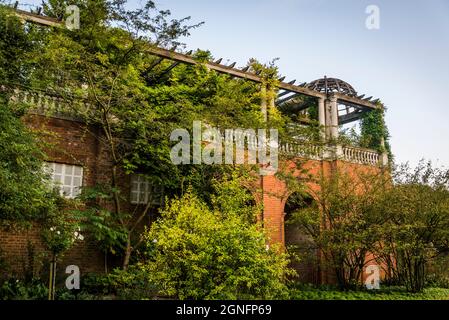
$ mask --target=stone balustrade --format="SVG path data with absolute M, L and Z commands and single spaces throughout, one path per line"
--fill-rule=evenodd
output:
M 29 112 L 33 114 L 51 115 L 51 116 L 69 119 L 73 120 L 77 120 L 75 116 L 74 117 L 73 107 L 76 103 L 80 106 L 84 106 L 86 111 L 88 110 L 84 102 L 75 101 L 69 98 L 65 99 L 59 96 L 37 91 L 30 91 L 23 89 L 15 88 L 14 93 L 11 97 L 11 100 L 27 104 L 30 106 Z M 78 112 L 81 109 L 77 108 Z
M 300 157 L 309 158 L 307 159 L 321 160 L 323 157 L 323 148 L 319 146 L 310 145 L 308 146 L 302 146 L 298 144 L 291 144 L 287 143 L 283 144 L 281 142 L 280 148 L 280 152 L 283 152 L 292 155 Z
M 360 148 L 352 147 L 342 147 L 342 159 L 346 161 L 351 162 L 368 165 L 372 165 L 374 166 L 380 164 L 381 157 L 379 153 L 373 150 L 364 149 Z
M 299 145 L 285 144 L 281 144 L 280 151 L 291 155 L 303 158 L 317 160 L 334 160 L 338 159 L 344 161 L 365 165 L 369 165 L 376 166 L 384 164 L 383 155 L 374 150 L 345 146 L 306 146 L 304 147 Z
M 295 156 L 308 159 L 319 160 L 333 160 L 338 159 L 353 163 L 376 166 L 386 163 L 385 156 L 373 150 L 346 146 L 323 146 L 311 145 L 305 146 L 298 144 L 281 143 L 279 151 Z M 32 92 L 16 88 L 11 99 L 14 101 L 18 101 L 29 104 L 31 107 L 30 112 L 33 113 L 48 115 L 76 120 L 73 116 L 73 112 L 71 112 L 71 107 L 75 102 L 68 99 L 64 99 L 55 95 L 46 94 L 41 92 Z M 249 137 L 249 148 L 257 148 L 257 141 L 255 136 Z M 85 106 L 87 104 L 80 102 Z M 224 139 L 224 133 L 222 138 Z

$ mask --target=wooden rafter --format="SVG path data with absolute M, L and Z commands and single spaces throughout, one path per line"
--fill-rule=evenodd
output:
M 368 111 L 357 110 L 355 111 L 354 111 L 338 117 L 338 123 L 341 125 L 349 123 L 360 119 L 363 114 L 367 112 Z
M 301 95 L 297 93 L 292 95 L 291 95 L 285 98 L 276 100 L 276 105 L 279 105 L 287 102 L 291 100 L 301 96 Z
M 38 24 L 44 26 L 55 26 L 60 27 L 65 26 L 63 22 L 56 19 L 45 16 L 38 14 L 32 13 L 18 9 L 16 7 L 15 11 L 17 16 L 21 19 L 29 22 Z

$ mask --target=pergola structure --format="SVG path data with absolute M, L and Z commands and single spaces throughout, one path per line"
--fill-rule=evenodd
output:
M 328 141 L 338 139 L 338 126 L 362 119 L 361 118 L 364 113 L 383 108 L 379 101 L 371 96 L 365 98 L 365 94 L 359 95 L 351 85 L 339 79 L 326 77 L 308 83 L 295 84 L 296 80 L 286 82 L 284 77 L 280 78 L 277 85 L 278 96 L 270 101 L 262 101 L 262 110 L 266 118 L 267 104 L 271 107 L 280 106 L 291 108 L 296 111 L 303 111 L 311 106 L 295 102 L 298 97 L 305 96 L 316 98 L 318 103 L 318 118 L 320 126 L 323 129 L 321 133 L 323 140 Z M 148 48 L 147 52 L 157 57 L 154 61 L 146 70 L 144 76 L 165 60 L 173 61 L 162 73 L 167 73 L 181 63 L 193 65 L 202 64 L 211 70 L 238 78 L 244 79 L 258 83 L 264 84 L 264 80 L 258 72 L 254 72 L 249 66 L 239 69 L 235 62 L 228 65 L 221 64 L 223 59 L 205 62 L 196 60 L 192 55 L 192 51 L 184 53 L 155 46 Z M 31 13 L 15 8 L 17 14 L 22 20 L 46 26 L 57 26 L 64 27 L 64 22 L 36 13 Z M 265 92 L 266 88 L 263 84 L 260 89 Z

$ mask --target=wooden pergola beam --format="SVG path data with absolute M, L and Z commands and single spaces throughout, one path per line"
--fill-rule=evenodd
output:
M 360 119 L 363 114 L 367 112 L 358 110 L 338 117 L 338 123 L 341 125 L 349 123 Z
M 25 21 L 38 24 L 44 26 L 56 26 L 60 27 L 64 26 L 64 23 L 54 18 L 48 17 L 41 15 L 32 13 L 18 9 L 15 9 L 16 15 L 21 19 Z
M 369 109 L 379 109 L 379 107 L 375 104 L 371 102 L 346 95 L 339 93 L 335 93 L 336 98 L 337 96 L 337 101 L 342 102 L 342 104 L 347 103 L 351 104 L 356 106 L 365 107 Z
M 264 80 L 256 74 L 231 67 L 222 65 L 215 62 L 206 62 L 205 64 L 209 69 L 214 70 L 218 72 L 228 74 L 240 78 L 260 83 Z M 173 60 L 195 65 L 200 63 L 191 57 L 186 55 L 165 49 L 157 47 L 151 47 L 147 51 L 151 54 Z M 303 87 L 296 86 L 289 83 L 281 82 L 277 85 L 279 89 L 283 89 L 288 91 L 302 94 L 319 98 L 320 97 L 325 97 L 324 93 L 319 92 Z
M 300 96 L 302 95 L 297 93 L 295 94 L 294 94 L 285 98 L 276 100 L 276 105 L 279 105 L 287 102 Z

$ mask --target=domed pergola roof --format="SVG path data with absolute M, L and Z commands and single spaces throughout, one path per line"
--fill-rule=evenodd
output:
M 313 81 L 307 84 L 306 87 L 313 90 L 321 92 L 330 93 L 340 93 L 345 94 L 351 96 L 357 96 L 357 92 L 351 85 L 344 81 L 336 78 L 330 78 L 324 77 L 324 78 Z

